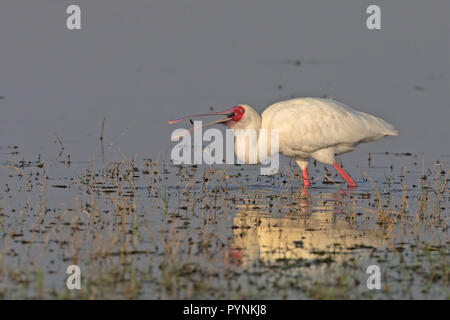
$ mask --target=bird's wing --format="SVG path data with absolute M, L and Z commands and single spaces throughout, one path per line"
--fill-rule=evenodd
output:
M 267 108 L 262 115 L 262 128 L 275 129 L 279 130 L 280 143 L 294 150 L 309 152 L 342 144 L 354 145 L 363 142 L 374 141 L 380 139 L 386 135 L 396 135 L 395 129 L 389 124 L 382 120 L 370 115 L 356 111 L 341 103 L 329 99 L 309 98 L 300 98 L 276 103 Z

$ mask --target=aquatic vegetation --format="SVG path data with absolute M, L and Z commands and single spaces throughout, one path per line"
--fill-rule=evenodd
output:
M 248 299 L 257 298 L 295 299 L 376 298 L 448 298 L 450 277 L 449 240 L 449 205 L 448 170 L 442 162 L 426 166 L 419 156 L 398 154 L 369 155 L 369 166 L 363 168 L 358 189 L 343 189 L 343 183 L 323 167 L 314 165 L 312 189 L 303 189 L 300 182 L 301 172 L 288 162 L 277 176 L 257 176 L 257 168 L 250 166 L 175 166 L 161 160 L 123 158 L 116 162 L 93 161 L 76 164 L 66 161 L 59 163 L 17 160 L 21 154 L 11 154 L 11 161 L 2 166 L 2 188 L 0 192 L 0 298 L 79 298 L 98 299 L 103 298 Z M 66 268 L 73 263 L 81 267 L 82 289 L 70 291 L 66 286 Z M 367 290 L 367 265 L 380 265 L 382 276 L 382 290 Z M 392 162 L 396 165 L 370 166 L 376 161 L 383 164 Z

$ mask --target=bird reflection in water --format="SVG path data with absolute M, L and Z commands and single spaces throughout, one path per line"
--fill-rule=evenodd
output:
M 258 260 L 269 262 L 285 259 L 316 259 L 319 253 L 344 253 L 353 251 L 358 248 L 377 248 L 383 245 L 383 238 L 381 234 L 369 228 L 362 228 L 345 218 L 351 215 L 352 201 L 349 194 L 342 190 L 332 193 L 318 192 L 311 195 L 306 188 L 289 195 L 278 195 L 274 197 L 273 193 L 262 190 L 253 190 L 249 195 L 248 199 L 236 206 L 236 215 L 233 221 L 234 234 L 233 243 L 228 253 L 231 264 L 244 266 Z M 343 256 L 338 254 L 333 256 L 335 261 L 339 261 Z

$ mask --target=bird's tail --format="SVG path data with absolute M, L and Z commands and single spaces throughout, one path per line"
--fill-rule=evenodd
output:
M 369 124 L 370 130 L 374 132 L 377 136 L 397 136 L 399 133 L 394 127 L 393 125 L 381 119 L 366 113 L 360 112 L 361 116 L 366 119 L 367 123 Z
M 388 136 L 397 136 L 399 133 L 394 127 L 393 125 L 381 119 L 379 119 L 377 118 L 380 123 L 381 124 L 383 129 L 382 132 L 384 134 Z

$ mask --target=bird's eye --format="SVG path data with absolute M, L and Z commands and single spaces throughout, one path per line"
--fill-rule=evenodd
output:
M 244 109 L 240 109 L 240 112 L 243 113 L 244 113 Z

